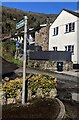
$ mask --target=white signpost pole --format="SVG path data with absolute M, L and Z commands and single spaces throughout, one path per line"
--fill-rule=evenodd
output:
M 26 49 L 27 43 L 26 39 L 27 41 L 27 16 L 24 16 L 25 21 L 24 32 L 24 50 L 23 63 L 23 80 L 22 93 L 22 104 L 25 104 L 25 87 L 26 73 L 26 51 L 27 47 Z

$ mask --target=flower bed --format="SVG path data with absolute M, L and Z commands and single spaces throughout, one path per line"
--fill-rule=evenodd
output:
M 56 84 L 57 86 L 56 80 L 55 78 L 48 75 L 34 74 L 29 74 L 26 78 L 27 85 L 26 88 L 28 92 L 28 98 L 26 99 L 31 100 L 33 99 L 31 98 L 42 98 L 47 97 L 52 98 L 56 97 L 57 93 L 56 88 Z M 21 102 L 22 86 L 22 78 L 16 78 L 18 79 L 8 81 L 8 82 L 3 83 L 2 89 L 3 87 L 3 93 L 4 93 L 3 95 L 5 99 L 5 100 L 7 103 L 8 104 L 12 103 Z
M 38 99 L 34 101 L 33 100 L 32 104 L 28 104 L 30 105 L 25 104 L 24 106 L 21 104 L 16 105 L 12 106 L 14 105 L 3 106 L 2 116 L 2 120 L 56 120 L 57 117 L 60 111 L 60 106 L 56 99 Z
M 28 88 L 30 91 L 29 90 L 31 96 L 32 94 L 32 96 L 35 95 L 35 97 L 39 97 L 37 98 L 42 97 L 42 98 L 45 97 L 53 97 L 53 98 L 57 95 L 56 86 L 57 85 L 56 81 L 57 81 L 54 77 L 47 75 L 36 74 L 36 75 L 31 74 L 27 77 L 28 83 Z

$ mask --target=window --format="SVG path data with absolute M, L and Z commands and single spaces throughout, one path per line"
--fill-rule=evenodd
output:
M 71 54 L 74 54 L 74 45 L 67 45 L 69 46 L 65 46 L 65 51 L 69 51 L 73 53 Z
M 72 31 L 76 30 L 75 29 L 75 23 L 72 23 Z
M 65 46 L 65 51 L 67 51 L 67 46 Z
M 71 51 L 71 45 L 68 46 L 68 51 L 72 52 Z
M 74 53 L 74 46 L 73 44 L 71 51 L 72 50 L 73 55 Z
M 68 25 L 66 25 L 66 34 L 68 31 Z
M 53 29 L 53 36 L 58 35 L 58 27 L 57 27 Z
M 53 47 L 53 50 L 56 51 L 57 51 L 57 47 Z
M 73 24 L 69 23 L 69 32 L 73 31 L 72 30 L 72 25 Z
M 66 33 L 75 31 L 75 22 L 67 24 L 66 25 L 65 31 Z

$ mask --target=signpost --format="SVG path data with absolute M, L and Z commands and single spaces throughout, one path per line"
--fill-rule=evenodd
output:
M 25 22 L 25 19 L 23 19 L 17 23 L 16 24 L 16 29 L 18 29 L 24 26 Z
M 26 42 L 27 36 L 27 16 L 24 16 L 24 19 L 23 19 L 16 24 L 16 29 L 18 29 L 24 26 L 24 48 L 23 61 L 23 78 L 22 91 L 22 104 L 25 104 L 25 87 L 26 73 L 26 51 L 27 47 L 26 49 L 27 44 L 27 40 Z
M 24 50 L 23 63 L 23 80 L 22 93 L 22 104 L 25 104 L 25 87 L 26 73 L 26 51 L 27 47 L 26 49 L 27 44 L 27 40 L 26 42 L 27 36 L 27 16 L 24 16 L 25 21 L 24 32 Z

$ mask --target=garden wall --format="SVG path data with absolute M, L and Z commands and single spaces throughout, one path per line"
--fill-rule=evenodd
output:
M 29 68 L 30 67 L 42 69 L 44 70 L 57 71 L 57 61 L 51 61 L 37 60 L 29 60 L 28 63 Z M 74 69 L 73 68 L 73 63 L 71 62 L 63 61 L 63 71 L 66 71 Z M 61 62 L 62 62 L 62 61 L 61 60 Z

